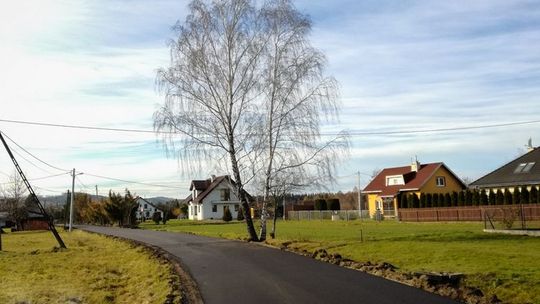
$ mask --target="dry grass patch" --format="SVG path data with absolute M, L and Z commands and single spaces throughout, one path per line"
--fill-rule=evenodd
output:
M 4 234 L 2 238 L 4 251 L 0 252 L 0 285 L 2 289 L 0 296 L 0 303 L 164 303 L 172 290 L 169 283 L 175 278 L 169 264 L 153 258 L 147 250 L 128 243 L 81 231 L 75 231 L 71 233 L 60 233 L 69 249 L 59 249 L 53 236 L 47 230 L 39 232 L 21 232 Z

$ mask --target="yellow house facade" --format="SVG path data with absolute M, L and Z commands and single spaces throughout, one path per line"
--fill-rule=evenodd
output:
M 365 187 L 363 191 L 367 195 L 369 214 L 373 217 L 378 210 L 385 216 L 396 216 L 398 208 L 398 197 L 403 193 L 416 193 L 419 197 L 421 193 L 449 193 L 465 189 L 466 185 L 442 162 L 437 163 L 421 164 L 416 160 L 409 166 L 385 168 Z

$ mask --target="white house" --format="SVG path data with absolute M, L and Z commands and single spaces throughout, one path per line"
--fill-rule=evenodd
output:
M 188 219 L 193 220 L 222 219 L 223 216 L 226 209 L 229 209 L 233 218 L 237 217 L 238 212 L 240 212 L 240 201 L 233 191 L 234 182 L 229 175 L 219 176 L 212 175 L 211 179 L 201 180 L 192 180 L 190 187 L 191 194 L 187 197 L 185 201 L 188 202 Z
M 140 197 L 137 197 L 137 203 L 138 203 L 136 215 L 137 220 L 141 220 L 143 221 L 148 219 L 152 219 L 153 213 L 157 212 L 161 213 L 161 217 L 163 217 L 163 211 L 159 209 L 152 203 Z

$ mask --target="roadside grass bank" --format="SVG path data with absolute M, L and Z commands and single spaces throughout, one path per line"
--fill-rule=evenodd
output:
M 0 303 L 180 303 L 180 294 L 172 288 L 171 282 L 177 282 L 172 267 L 167 261 L 156 259 L 149 250 L 129 243 L 98 235 L 76 230 L 71 233 L 60 232 L 68 249 L 59 249 L 55 240 L 49 231 L 35 231 L 2 234 L 3 249 L 0 253 Z
M 375 222 L 371 221 L 326 221 L 282 221 L 278 222 L 276 239 L 266 241 L 270 245 L 301 253 L 314 253 L 323 249 L 330 255 L 338 255 L 343 258 L 362 263 L 369 262 L 376 264 L 388 263 L 397 267 L 399 272 L 413 273 L 418 272 L 432 272 L 461 273 L 465 275 L 464 285 L 479 288 L 487 298 L 495 294 L 503 303 L 540 303 L 540 238 L 533 237 L 489 234 L 482 232 L 483 223 L 408 223 L 392 221 Z M 171 220 L 165 225 L 156 225 L 148 221 L 140 226 L 145 229 L 184 232 L 231 239 L 245 239 L 247 235 L 244 223 L 235 222 L 227 223 L 215 221 L 209 222 L 194 222 L 187 220 Z

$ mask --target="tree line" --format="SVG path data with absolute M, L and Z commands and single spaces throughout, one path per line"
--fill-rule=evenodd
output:
M 444 193 L 421 193 L 419 197 L 416 193 L 402 193 L 398 198 L 398 204 L 399 208 L 420 208 L 443 207 L 474 206 L 497 205 L 530 204 L 536 204 L 540 202 L 540 190 L 535 186 L 529 187 L 523 186 L 521 187 L 514 187 L 512 192 L 507 188 L 503 190 L 499 189 L 497 191 L 481 189 L 468 189 L 460 192 Z

